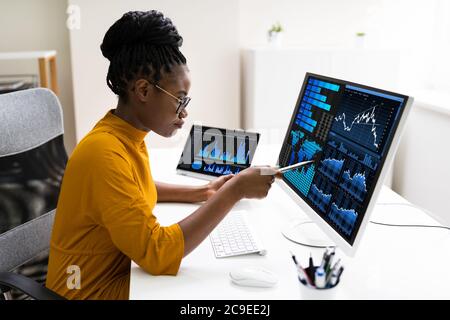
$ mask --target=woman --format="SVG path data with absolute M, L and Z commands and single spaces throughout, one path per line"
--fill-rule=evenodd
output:
M 128 12 L 112 25 L 105 35 L 101 48 L 103 54 L 110 62 L 107 78 L 108 87 L 118 96 L 117 108 L 109 111 L 77 146 L 68 162 L 62 184 L 51 241 L 47 287 L 70 299 L 128 299 L 131 259 L 148 272 L 155 275 L 176 275 L 182 259 L 201 243 L 230 210 L 236 202 L 243 198 L 262 198 L 266 196 L 275 177 L 261 174 L 259 168 L 250 168 L 234 176 L 226 176 L 200 187 L 170 185 L 153 181 L 150 170 L 144 137 L 151 131 L 165 137 L 173 136 L 183 123 L 188 114 L 185 108 L 190 100 L 187 96 L 190 88 L 190 80 L 185 58 L 179 49 L 182 43 L 182 38 L 170 20 L 157 11 L 143 12 Z M 203 205 L 189 216 L 175 224 L 165 227 L 160 226 L 152 212 L 157 201 L 198 202 L 205 201 Z

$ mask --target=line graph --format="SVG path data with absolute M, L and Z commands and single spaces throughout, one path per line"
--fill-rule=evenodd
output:
M 318 170 L 320 172 L 334 182 L 338 181 L 344 163 L 344 159 L 338 151 L 327 146 L 324 152 L 324 157 L 321 161 Z
M 319 174 L 316 174 L 314 180 L 313 185 L 312 183 L 308 197 L 312 202 L 316 206 L 317 206 L 322 213 L 326 213 L 328 209 L 332 196 L 333 190 L 333 185 L 328 182 L 326 178 Z
M 385 99 L 385 98 L 357 91 L 346 89 L 343 96 L 341 104 L 334 117 L 333 123 L 331 131 L 359 145 L 377 153 L 382 152 L 386 141 L 386 135 L 392 126 L 398 106 L 398 102 Z
M 340 229 L 348 236 L 350 236 L 355 224 L 358 214 L 354 209 L 347 209 L 339 207 L 334 203 L 332 203 L 330 212 L 328 216 L 338 227 Z
M 376 123 L 375 113 L 377 106 L 374 106 L 370 108 L 359 113 L 355 115 L 349 126 L 346 122 L 346 114 L 342 113 L 334 118 L 336 122 L 342 121 L 344 131 L 351 131 L 354 125 L 366 125 L 371 126 L 370 130 L 373 137 L 373 145 L 377 148 L 379 147 L 377 131 L 377 127 L 380 125 Z
M 339 230 L 341 230 L 346 236 L 350 237 L 355 227 L 358 216 L 361 209 L 355 201 L 346 196 L 344 192 L 339 191 L 334 198 L 331 205 L 327 216 Z
M 338 178 L 343 165 L 344 161 L 342 158 L 341 160 L 330 158 L 328 158 L 321 161 L 321 166 L 319 167 L 319 171 L 325 175 L 333 181 L 336 182 Z
M 342 174 L 342 178 L 340 183 L 340 187 L 345 190 L 353 196 L 358 200 L 362 202 L 367 194 L 367 187 L 369 183 L 369 169 L 365 168 L 358 163 L 350 161 L 347 161 L 344 170 Z
M 310 191 L 309 196 L 308 196 L 315 205 L 323 212 L 325 212 L 326 208 L 328 205 L 331 199 L 331 194 L 326 194 L 321 190 L 314 184 L 312 184 Z
M 344 138 L 340 137 L 331 132 L 328 141 L 328 145 L 337 150 L 341 152 L 351 158 L 357 161 L 375 171 L 379 162 L 379 157 L 376 153 L 365 150 L 361 148 L 356 144 L 344 139 Z

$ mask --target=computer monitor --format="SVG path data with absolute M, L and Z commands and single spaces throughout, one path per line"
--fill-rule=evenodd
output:
M 206 126 L 195 124 L 191 127 L 190 133 L 177 166 L 177 173 L 201 179 L 211 180 L 219 176 L 231 174 L 236 174 L 250 166 L 252 162 L 259 140 L 260 134 L 256 132 L 252 132 L 235 129 L 229 129 Z
M 306 160 L 315 159 L 314 163 L 285 173 L 278 183 L 328 237 L 336 245 L 349 255 L 353 255 L 359 243 L 387 171 L 397 149 L 402 131 L 413 100 L 411 97 L 350 82 L 331 78 L 307 72 L 279 155 L 278 165 L 282 167 Z M 309 224 L 290 225 L 283 233 L 295 242 L 304 243 L 307 239 L 294 239 L 309 232 Z M 321 246 L 317 238 L 306 245 Z

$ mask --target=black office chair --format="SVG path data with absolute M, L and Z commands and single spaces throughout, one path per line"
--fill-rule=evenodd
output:
M 0 95 L 0 287 L 0 291 L 6 299 L 11 299 L 20 292 L 34 299 L 65 299 L 44 286 L 47 268 L 49 244 L 57 200 L 67 159 L 63 141 L 63 131 L 62 110 L 58 99 L 50 90 L 39 88 Z

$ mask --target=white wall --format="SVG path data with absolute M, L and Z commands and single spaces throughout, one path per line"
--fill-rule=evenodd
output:
M 1 0 L 0 5 L 0 52 L 47 50 L 57 50 L 57 72 L 59 88 L 59 98 L 64 112 L 65 145 L 69 155 L 75 146 L 75 131 L 73 105 L 72 78 L 70 60 L 68 31 L 65 26 L 66 18 L 66 2 L 61 0 L 25 0 L 5 1 Z M 38 61 L 10 60 L 8 61 L 0 61 L 0 74 L 38 74 Z
M 80 140 L 109 109 L 115 107 L 117 98 L 110 92 L 105 80 L 109 63 L 101 54 L 99 47 L 106 31 L 124 13 L 131 10 L 145 10 L 156 9 L 161 11 L 173 21 L 184 40 L 181 49 L 187 59 L 191 74 L 192 85 L 189 95 L 193 98 L 188 108 L 189 114 L 185 128 L 188 130 L 192 121 L 200 121 L 211 126 L 234 127 L 239 126 L 239 99 L 238 12 L 238 0 L 224 1 L 198 0 L 189 1 L 139 0 L 122 1 L 98 0 L 69 0 L 70 4 L 78 5 L 81 10 L 81 29 L 70 32 L 75 102 L 75 115 L 77 126 L 77 139 Z M 185 136 L 180 134 L 170 139 L 164 139 L 150 133 L 149 147 L 179 145 L 184 143 Z
M 321 46 L 344 46 L 353 45 L 355 33 L 364 30 L 364 22 L 372 6 L 380 1 L 374 0 L 341 0 L 337 1 L 329 0 L 280 0 L 276 1 L 270 0 L 243 0 L 239 2 L 240 18 L 240 45 L 244 47 L 266 44 L 267 31 L 275 22 L 279 21 L 285 29 L 283 43 L 288 46 L 298 45 Z
M 353 48 L 357 42 L 356 32 L 365 32 L 364 47 L 371 50 L 385 50 L 398 51 L 402 53 L 399 91 L 414 95 L 416 90 L 429 89 L 450 91 L 450 83 L 447 79 L 450 72 L 450 64 L 447 58 L 450 54 L 450 2 L 446 0 L 339 0 L 318 0 L 314 1 L 302 0 L 240 0 L 240 44 L 243 48 L 267 44 L 267 31 L 274 22 L 279 21 L 285 29 L 283 40 L 284 46 L 306 46 L 311 48 L 324 47 Z

